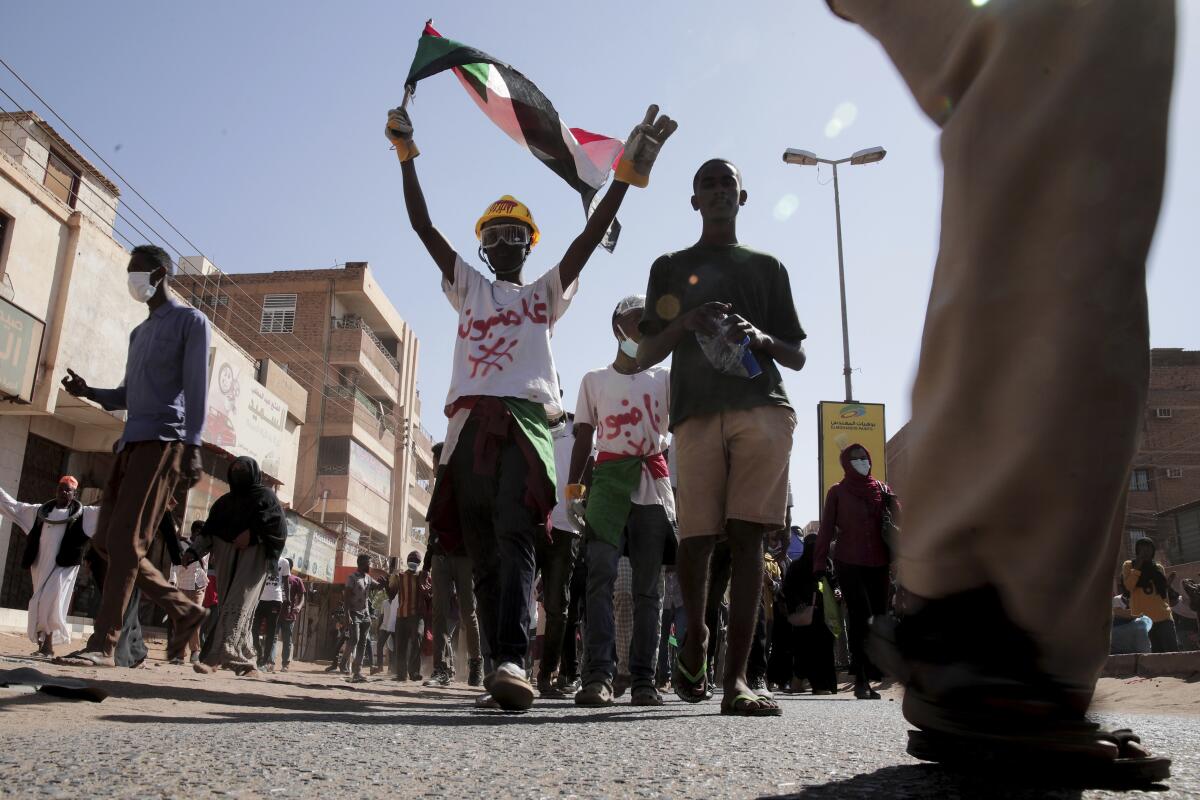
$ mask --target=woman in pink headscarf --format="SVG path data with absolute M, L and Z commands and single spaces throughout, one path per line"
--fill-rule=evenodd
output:
M 847 607 L 847 632 L 852 672 L 855 678 L 855 696 L 859 699 L 879 699 L 880 695 L 870 685 L 871 680 L 882 680 L 882 674 L 865 653 L 865 645 L 870 618 L 886 612 L 890 578 L 889 573 L 891 554 L 883 532 L 885 513 L 898 514 L 898 505 L 889 487 L 871 476 L 872 460 L 867 448 L 853 443 L 841 453 L 844 478 L 831 487 L 826 498 L 813 561 L 814 573 L 823 573 L 833 542 L 832 560 Z

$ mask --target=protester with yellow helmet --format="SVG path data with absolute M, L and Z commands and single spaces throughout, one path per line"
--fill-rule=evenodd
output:
M 546 520 L 557 499 L 551 421 L 562 417 L 561 394 L 549 338 L 576 292 L 578 276 L 611 224 L 631 183 L 644 186 L 662 143 L 677 125 L 652 105 L 627 142 L 614 181 L 558 264 L 531 284 L 525 284 L 521 269 L 541 234 L 527 206 L 507 194 L 488 206 L 476 225 L 480 257 L 496 277 L 491 281 L 466 263 L 431 222 L 414 163 L 418 153 L 407 110 L 391 110 L 385 131 L 401 160 L 404 197 L 410 223 L 442 274 L 442 290 L 459 315 L 451 379 L 446 405 L 449 420 L 439 476 L 429 510 L 431 545 L 454 548 L 462 543 L 472 560 L 481 632 L 496 668 L 483 682 L 488 691 L 476 703 L 519 711 L 529 708 L 535 695 L 522 667 L 529 645 L 527 626 L 534 575 L 536 536 L 546 536 Z

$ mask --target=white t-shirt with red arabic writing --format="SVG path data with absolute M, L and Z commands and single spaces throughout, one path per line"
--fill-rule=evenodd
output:
M 645 456 L 664 452 L 668 447 L 670 370 L 660 365 L 632 375 L 619 373 L 612 365 L 586 373 L 579 388 L 575 425 L 586 424 L 595 428 L 595 445 L 598 452 L 627 456 Z M 632 495 L 632 501 L 641 506 L 661 503 L 659 488 L 648 468 L 644 467 L 639 487 Z
M 443 279 L 442 288 L 447 298 L 459 315 L 453 361 L 452 379 L 446 403 L 448 409 L 460 397 L 473 396 L 511 397 L 542 403 L 551 419 L 561 413 L 559 382 L 550 343 L 555 324 L 567 310 L 578 286 L 578 281 L 565 289 L 561 286 L 558 265 L 532 283 L 525 285 L 490 280 L 457 257 L 453 285 Z

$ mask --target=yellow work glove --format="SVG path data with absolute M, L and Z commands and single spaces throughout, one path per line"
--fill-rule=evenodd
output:
M 385 134 L 390 142 L 394 145 L 399 161 L 404 162 L 416 157 L 420 152 L 413 140 L 413 127 L 406 108 L 396 108 L 389 111 Z
M 587 487 L 581 484 L 570 484 L 565 488 L 564 496 L 567 507 L 566 511 L 568 519 L 582 532 L 585 522 L 586 501 Z
M 616 169 L 616 179 L 642 189 L 648 185 L 650 172 L 664 142 L 677 128 L 677 123 L 665 115 L 658 116 L 659 107 L 653 104 L 648 107 L 644 120 L 634 128 L 626 142 L 623 153 Z

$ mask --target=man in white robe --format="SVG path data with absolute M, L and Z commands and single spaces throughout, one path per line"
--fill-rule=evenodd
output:
M 19 502 L 0 487 L 0 513 L 26 532 L 29 538 L 23 563 L 32 573 L 33 594 L 29 602 L 27 632 L 31 641 L 38 645 L 37 656 L 53 657 L 55 645 L 67 644 L 72 640 L 67 616 L 84 549 L 88 540 L 95 534 L 99 506 L 82 506 L 76 498 L 79 483 L 73 476 L 63 476 L 60 480 L 55 499 L 41 505 Z

